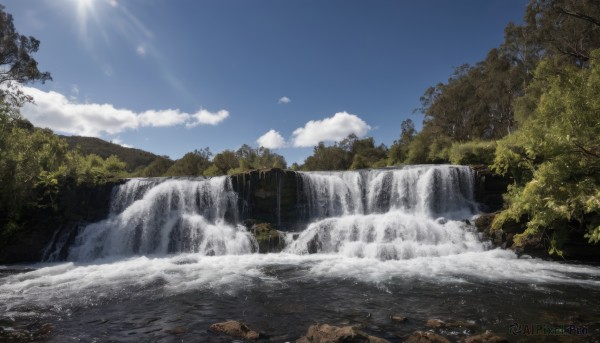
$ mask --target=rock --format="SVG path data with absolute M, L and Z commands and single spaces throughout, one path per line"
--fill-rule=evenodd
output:
M 173 334 L 182 334 L 187 332 L 188 331 L 186 328 L 178 326 L 179 327 L 176 327 L 162 330 L 166 333 Z
M 430 332 L 417 331 L 410 335 L 404 342 L 407 343 L 450 343 L 450 341 L 444 337 L 440 335 Z
M 496 215 L 496 213 L 482 213 L 475 219 L 474 224 L 478 231 L 483 233 L 489 235 L 489 234 L 493 220 Z
M 475 200 L 483 206 L 482 211 L 491 212 L 502 210 L 504 204 L 503 195 L 507 191 L 508 185 L 514 181 L 508 177 L 503 176 L 493 173 L 487 165 L 472 166 L 471 167 L 476 173 L 476 178 L 477 182 L 476 185 Z
M 231 320 L 225 322 L 217 323 L 210 325 L 209 330 L 218 333 L 220 333 L 237 338 L 249 340 L 256 340 L 260 338 L 260 334 L 257 332 L 250 329 L 246 324 L 236 321 Z
M 387 340 L 373 336 L 367 334 L 350 326 L 341 327 L 331 326 L 327 324 L 319 324 L 310 326 L 305 336 L 297 340 L 296 343 L 390 343 Z
M 432 328 L 436 329 L 440 329 L 442 328 L 447 329 L 466 328 L 470 328 L 474 326 L 474 324 L 468 322 L 462 321 L 450 321 L 446 322 L 438 319 L 431 319 L 427 320 L 426 325 Z
M 426 325 L 433 328 L 437 328 L 444 327 L 445 323 L 444 321 L 437 319 L 429 319 L 428 321 L 427 319 Z
M 489 331 L 486 331 L 485 333 L 473 336 L 467 337 L 464 341 L 464 343 L 507 343 L 508 341 L 504 338 L 495 335 Z
M 280 232 L 274 228 L 271 224 L 267 223 L 261 223 L 253 225 L 250 229 L 257 241 L 259 246 L 259 252 L 262 253 L 279 252 L 284 248 L 285 244 L 284 239 Z
M 393 314 L 395 315 L 391 315 L 390 319 L 395 322 L 405 322 L 407 321 L 407 317 L 403 316 L 399 314 Z

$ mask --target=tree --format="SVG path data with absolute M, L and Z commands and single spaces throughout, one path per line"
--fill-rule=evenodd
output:
M 341 147 L 337 144 L 327 147 L 323 142 L 319 142 L 319 144 L 313 148 L 313 154 L 305 159 L 302 170 L 347 170 L 352 163 L 352 157 L 351 152 Z
M 185 154 L 182 158 L 178 160 L 167 170 L 166 175 L 169 176 L 201 176 L 206 169 L 210 166 L 210 157 L 213 155 L 208 147 L 200 150 L 195 150 L 192 152 Z
M 402 163 L 406 160 L 408 152 L 409 147 L 416 135 L 416 132 L 413 121 L 411 119 L 407 119 L 401 122 L 401 133 L 399 139 L 395 141 L 389 149 L 387 156 L 387 165 L 396 165 Z
M 234 151 L 230 150 L 225 150 L 215 155 L 212 162 L 216 169 L 216 175 L 223 175 L 227 174 L 229 170 L 234 169 L 239 167 L 239 162 L 237 157 Z
M 13 106 L 19 106 L 25 102 L 32 100 L 19 89 L 19 85 L 37 81 L 44 82 L 51 79 L 50 72 L 41 72 L 38 68 L 38 62 L 30 55 L 38 51 L 40 43 L 36 38 L 19 34 L 15 29 L 12 15 L 4 11 L 4 6 L 0 5 L 0 81 L 0 85 L 7 88 L 0 88 L 0 98 L 5 104 Z
M 140 176 L 147 177 L 157 177 L 165 175 L 169 169 L 174 163 L 173 161 L 163 156 L 158 156 L 160 157 L 155 158 L 152 162 L 141 171 Z
M 534 33 L 533 37 L 544 49 L 547 55 L 560 55 L 568 61 L 577 65 L 586 65 L 590 59 L 590 52 L 595 49 L 600 48 L 600 2 L 593 0 L 531 0 L 527 7 L 525 18 L 525 25 L 527 29 Z
M 242 171 L 249 169 L 276 168 L 286 168 L 287 164 L 283 156 L 272 152 L 270 149 L 262 147 L 255 149 L 244 143 L 235 153 L 241 166 L 235 170 Z
M 536 71 L 534 83 L 530 86 L 542 90 L 534 111 L 517 133 L 499 142 L 493 167 L 496 172 L 513 176 L 516 181 L 506 196 L 508 207 L 495 218 L 492 228 L 499 229 L 509 220 L 518 221 L 527 218 L 525 233 L 515 236 L 515 241 L 518 245 L 529 235 L 546 235 L 550 237 L 550 252 L 561 254 L 561 247 L 571 231 L 586 230 L 586 237 L 593 243 L 600 242 L 600 140 L 600 123 L 597 116 L 600 106 L 600 49 L 590 53 L 590 69 L 581 69 L 570 65 L 560 66 L 549 58 L 540 63 Z

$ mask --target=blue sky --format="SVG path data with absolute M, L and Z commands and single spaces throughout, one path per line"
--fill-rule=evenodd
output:
M 422 116 L 412 113 L 426 88 L 446 80 L 456 65 L 478 62 L 503 40 L 503 29 L 509 21 L 521 22 L 527 0 L 341 1 L 231 0 L 208 1 L 182 0 L 5 0 L 6 11 L 13 14 L 16 27 L 21 34 L 32 35 L 41 41 L 40 51 L 35 55 L 41 69 L 52 72 L 53 82 L 29 85 L 26 89 L 37 101 L 23 108 L 21 113 L 38 126 L 50 127 L 58 133 L 96 136 L 177 159 L 189 151 L 209 146 L 213 152 L 237 148 L 245 143 L 258 147 L 258 141 L 285 156 L 289 164 L 302 161 L 311 154 L 311 146 L 320 140 L 331 141 L 353 132 L 361 136 L 373 136 L 377 143 L 391 144 L 399 135 L 401 121 L 410 117 L 420 128 Z

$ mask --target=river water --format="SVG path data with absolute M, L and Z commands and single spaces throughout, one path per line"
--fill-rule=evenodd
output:
M 494 249 L 468 224 L 479 211 L 473 198 L 474 176 L 470 168 L 453 166 L 419 166 L 396 170 L 379 170 L 355 172 L 301 173 L 305 206 L 310 219 L 302 231 L 285 234 L 287 243 L 282 253 L 260 254 L 254 237 L 240 224 L 236 195 L 227 176 L 208 179 L 133 179 L 115 190 L 108 219 L 82 227 L 73 243 L 58 239 L 49 246 L 44 263 L 0 267 L 0 326 L 5 330 L 35 329 L 48 322 L 54 328 L 41 339 L 56 342 L 148 341 L 153 342 L 190 341 L 229 342 L 233 339 L 207 332 L 209 324 L 230 319 L 240 320 L 278 342 L 293 341 L 303 335 L 311 324 L 357 325 L 369 333 L 398 343 L 415 330 L 427 330 L 426 321 L 433 318 L 461 323 L 436 331 L 454 341 L 488 330 L 514 341 L 598 341 L 600 336 L 600 268 L 595 265 L 549 261 L 514 254 L 511 250 Z M 585 336 L 528 332 L 527 328 L 563 328 L 570 325 L 585 329 Z M 407 316 L 409 321 L 400 324 L 389 319 L 392 314 Z M 58 261 L 59 250 L 68 249 L 67 261 Z

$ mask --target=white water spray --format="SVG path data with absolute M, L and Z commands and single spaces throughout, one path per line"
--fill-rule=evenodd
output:
M 469 218 L 477 212 L 477 206 L 473 199 L 474 185 L 474 174 L 470 168 L 458 166 L 418 166 L 397 170 L 375 170 L 354 172 L 302 173 L 304 192 L 310 216 L 314 218 L 335 217 L 320 220 L 311 224 L 285 250 L 294 253 L 333 253 L 351 257 L 363 257 L 392 260 L 429 256 L 443 256 L 468 252 L 483 251 L 487 248 L 470 226 L 457 220 Z
M 237 223 L 237 198 L 228 177 L 217 177 L 209 179 L 185 179 L 131 180 L 120 187 L 113 196 L 110 216 L 105 220 L 86 226 L 79 234 L 69 252 L 68 260 L 83 261 L 112 256 L 124 256 L 140 254 L 162 254 L 182 252 L 193 252 L 205 255 L 219 255 L 251 253 L 256 250 L 256 242 L 245 229 L 227 222 Z

